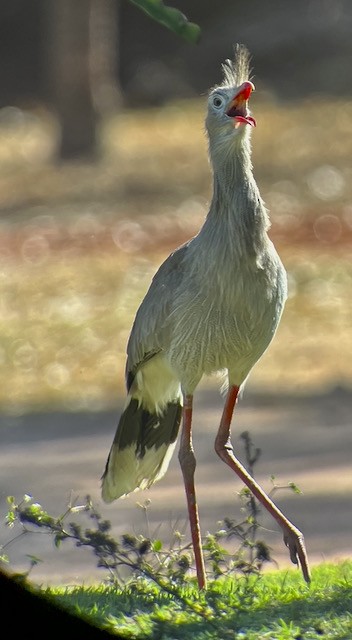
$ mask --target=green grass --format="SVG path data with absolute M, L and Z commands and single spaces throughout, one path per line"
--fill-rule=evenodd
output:
M 199 593 L 194 585 L 175 589 L 176 596 L 144 580 L 137 581 L 123 589 L 100 585 L 96 587 L 52 588 L 45 592 L 57 603 L 101 626 L 122 634 L 127 638 L 142 640 L 147 638 L 168 640 L 185 639 L 200 640 L 214 638 L 232 638 L 240 640 L 311 640 L 321 638 L 325 640 L 351 640 L 352 633 L 352 562 L 347 561 L 336 565 L 324 564 L 313 568 L 311 586 L 305 585 L 299 571 L 294 570 L 273 572 L 256 577 L 227 578 L 211 582 L 206 592 Z

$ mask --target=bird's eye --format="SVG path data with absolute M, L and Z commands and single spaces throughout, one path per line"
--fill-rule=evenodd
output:
M 218 95 L 215 95 L 213 99 L 213 106 L 218 109 L 222 107 L 224 103 L 224 101 L 222 97 Z

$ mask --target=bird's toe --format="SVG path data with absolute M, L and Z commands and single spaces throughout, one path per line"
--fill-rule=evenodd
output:
M 296 527 L 291 527 L 284 530 L 284 541 L 289 550 L 290 556 L 292 563 L 300 566 L 304 578 L 307 583 L 311 582 L 310 581 L 310 573 L 307 554 L 305 545 L 304 536 Z

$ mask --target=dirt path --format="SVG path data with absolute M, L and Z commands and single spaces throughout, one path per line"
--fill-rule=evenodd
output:
M 262 456 L 257 465 L 257 480 L 270 489 L 270 475 L 275 475 L 279 484 L 295 481 L 304 493 L 300 497 L 285 491 L 276 495 L 277 503 L 304 533 L 311 563 L 352 556 L 352 432 L 351 425 L 352 393 L 337 389 L 323 396 L 310 397 L 256 396 L 248 390 L 238 408 L 233 430 L 233 443 L 242 456 L 239 434 L 244 430 L 249 430 L 256 446 L 262 449 Z M 2 524 L 7 509 L 6 496 L 13 495 L 19 500 L 24 493 L 30 493 L 50 514 L 58 515 L 64 511 L 71 491 L 82 498 L 89 493 L 102 514 L 112 522 L 114 535 L 129 531 L 147 534 L 145 518 L 142 510 L 135 505 L 150 497 L 149 524 L 151 534 L 162 523 L 158 535 L 167 538 L 175 521 L 181 529 L 186 519 L 184 492 L 176 454 L 173 459 L 166 477 L 149 491 L 135 494 L 110 506 L 101 504 L 99 489 L 100 478 L 114 433 L 118 412 L 109 413 L 24 415 L 20 417 L 0 417 L 0 544 L 4 544 L 15 535 Z M 201 523 L 203 532 L 216 530 L 218 521 L 225 517 L 241 518 L 240 505 L 237 494 L 242 485 L 218 459 L 213 450 L 213 441 L 221 410 L 221 398 L 216 390 L 203 388 L 196 396 L 194 442 L 198 462 L 197 481 Z M 5 549 L 11 560 L 10 570 L 28 568 L 27 554 L 33 554 L 43 561 L 33 570 L 32 579 L 37 582 L 52 583 L 89 583 L 106 577 L 105 573 L 97 569 L 91 551 L 73 548 L 68 542 L 58 551 L 49 536 L 36 533 L 24 536 Z M 267 540 L 280 567 L 288 566 L 288 558 L 277 526 L 263 514 L 262 523 L 270 530 L 261 536 Z

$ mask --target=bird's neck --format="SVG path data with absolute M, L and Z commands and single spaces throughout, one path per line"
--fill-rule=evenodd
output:
M 213 195 L 209 212 L 204 225 L 204 233 L 217 240 L 225 246 L 229 244 L 239 254 L 261 252 L 263 247 L 267 240 L 266 232 L 269 226 L 268 214 L 263 203 L 252 170 L 250 140 L 244 140 L 239 144 L 229 149 L 227 153 L 211 154 L 211 160 L 213 168 Z
M 220 155 L 211 154 L 211 162 L 213 170 L 213 191 L 212 206 L 216 208 L 219 200 L 225 205 L 232 204 L 234 195 L 236 197 L 241 194 L 245 197 L 252 183 L 255 183 L 252 168 L 250 146 L 243 144 L 228 150 L 228 152 Z

